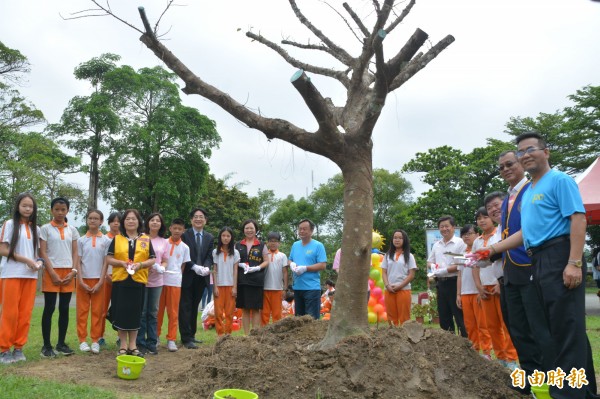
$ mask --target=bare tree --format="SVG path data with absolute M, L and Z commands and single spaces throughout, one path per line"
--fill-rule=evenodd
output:
M 299 69 L 291 78 L 291 82 L 303 99 L 318 123 L 318 129 L 313 132 L 305 130 L 285 120 L 264 117 L 234 99 L 224 92 L 202 80 L 174 55 L 157 37 L 157 23 L 153 29 L 146 17 L 143 7 L 139 8 L 144 27 L 142 31 L 126 21 L 120 20 L 142 33 L 140 40 L 161 60 L 185 82 L 184 93 L 199 95 L 215 103 L 247 126 L 263 132 L 268 139 L 277 138 L 288 142 L 304 150 L 327 157 L 340 167 L 344 181 L 344 217 L 341 271 L 337 286 L 336 300 L 327 334 L 319 346 L 324 349 L 335 345 L 341 338 L 356 334 L 363 334 L 368 330 L 367 311 L 367 284 L 370 260 L 373 202 L 372 173 L 372 132 L 384 106 L 387 95 L 402 85 L 423 68 L 455 40 L 449 35 L 423 53 L 419 51 L 429 36 L 418 28 L 393 57 L 385 61 L 383 43 L 386 36 L 403 21 L 415 4 L 415 0 L 410 0 L 401 12 L 396 13 L 398 0 L 372 0 L 374 21 L 370 30 L 348 3 L 343 4 L 348 20 L 338 13 L 350 28 L 353 22 L 358 29 L 351 29 L 361 42 L 362 48 L 357 58 L 335 43 L 307 19 L 294 0 L 288 0 L 296 18 L 321 42 L 314 44 L 283 40 L 280 45 L 250 30 L 246 36 L 268 47 L 280 55 L 286 62 Z M 325 52 L 345 66 L 344 70 L 329 69 L 303 62 L 291 56 L 281 45 Z M 330 98 L 325 98 L 313 84 L 307 74 L 317 74 L 337 80 L 346 90 L 346 103 L 342 106 L 335 106 Z M 93 1 L 100 8 L 86 11 L 94 15 L 105 13 L 113 16 L 110 6 L 104 7 Z

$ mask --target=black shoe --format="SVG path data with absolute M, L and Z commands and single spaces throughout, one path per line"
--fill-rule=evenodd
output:
M 56 350 L 57 352 L 66 356 L 68 356 L 74 354 L 74 352 L 67 344 L 63 343 L 64 344 L 57 344 L 56 346 Z
M 195 339 L 194 337 L 192 340 L 192 342 L 199 344 L 201 344 L 205 341 Z
M 43 346 L 41 350 L 40 356 L 44 358 L 56 358 L 57 356 L 56 352 L 55 352 L 51 346 L 47 347 L 48 346 Z
M 198 346 L 192 341 L 188 341 L 190 342 L 184 342 L 183 345 L 185 348 L 190 349 L 198 349 Z
M 146 349 L 146 353 L 153 355 L 158 355 L 158 351 L 156 347 L 147 347 Z
M 149 352 L 148 348 L 147 348 L 144 346 L 138 345 L 138 349 L 141 354 L 144 355 L 148 353 Z

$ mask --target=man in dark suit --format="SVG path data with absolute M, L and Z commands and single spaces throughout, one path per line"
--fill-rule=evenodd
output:
M 185 232 L 182 237 L 183 242 L 187 244 L 190 250 L 190 262 L 186 262 L 183 270 L 179 311 L 179 329 L 183 346 L 189 349 L 197 349 L 196 343 L 202 343 L 195 339 L 197 328 L 198 307 L 204 290 L 209 284 L 209 268 L 213 265 L 212 253 L 214 242 L 213 236 L 209 233 L 204 231 L 204 227 L 207 221 L 207 215 L 205 210 L 201 208 L 196 208 L 191 211 L 190 215 L 192 227 Z

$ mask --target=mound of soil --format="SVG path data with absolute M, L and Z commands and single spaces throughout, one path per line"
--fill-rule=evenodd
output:
M 458 398 L 517 398 L 522 397 L 507 387 L 510 380 L 508 371 L 495 362 L 485 360 L 471 349 L 467 340 L 441 330 L 425 329 L 419 324 L 410 321 L 400 328 L 379 327 L 369 335 L 350 337 L 343 340 L 332 350 L 324 351 L 311 348 L 325 336 L 327 321 L 313 321 L 309 316 L 288 318 L 259 330 L 254 330 L 249 336 L 220 338 L 214 346 L 193 350 L 180 349 L 177 353 L 169 353 L 163 349 L 158 356 L 147 356 L 147 364 L 139 380 L 128 381 L 119 379 L 116 375 L 115 353 L 106 351 L 94 356 L 77 356 L 26 364 L 14 371 L 31 376 L 97 386 L 117 391 L 120 397 L 128 397 L 135 394 L 143 397 L 180 398 L 212 398 L 215 390 L 226 388 L 238 388 L 256 392 L 260 398 Z

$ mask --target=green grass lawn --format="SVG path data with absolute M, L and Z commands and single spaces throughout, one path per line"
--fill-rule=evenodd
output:
M 53 399 L 57 398 L 66 399 L 107 399 L 118 398 L 114 392 L 85 386 L 47 381 L 36 378 L 25 377 L 18 375 L 12 371 L 16 367 L 22 367 L 27 365 L 20 364 L 6 366 L 0 365 L 0 398 L 5 399 Z M 36 362 L 41 360 L 40 354 L 43 343 L 41 332 L 41 318 L 43 307 L 36 306 L 33 312 L 28 341 L 23 350 L 28 362 Z M 79 343 L 76 331 L 76 319 L 75 308 L 70 308 L 70 319 L 66 342 L 75 352 L 75 356 L 86 356 L 78 352 Z M 101 349 L 117 353 L 116 343 L 117 335 L 107 322 L 107 327 L 105 333 L 106 347 Z M 203 341 L 210 346 L 216 342 L 217 336 L 214 329 L 207 331 L 200 329 L 195 337 Z M 57 341 L 58 329 L 57 323 L 58 313 L 58 308 L 53 315 L 51 342 L 54 347 Z M 166 327 L 163 324 L 163 341 Z M 241 335 L 239 331 L 233 335 Z M 167 319 L 165 315 L 165 324 Z M 88 342 L 91 342 L 88 336 Z
M 114 392 L 84 386 L 46 381 L 35 378 L 29 378 L 16 375 L 12 371 L 14 366 L 0 366 L 0 397 L 10 399 L 48 398 L 106 399 L 118 397 Z M 41 321 L 42 307 L 34 308 L 29 337 L 29 341 L 24 348 L 24 352 L 29 362 L 35 362 L 40 361 L 40 352 L 43 342 L 41 335 Z M 593 352 L 594 363 L 597 371 L 600 371 L 600 316 L 587 316 L 587 322 L 588 334 Z M 78 349 L 79 344 L 76 333 L 75 311 L 73 307 L 70 311 L 70 322 L 67 337 L 67 342 L 76 352 L 75 356 L 79 356 Z M 107 347 L 102 349 L 116 352 L 116 332 L 107 326 L 105 338 L 107 342 Z M 208 331 L 198 330 L 197 338 L 202 340 L 209 345 L 215 343 L 217 336 L 214 329 Z M 55 313 L 53 321 L 52 342 L 54 346 L 57 339 L 57 327 L 56 322 L 57 314 Z M 427 327 L 435 328 L 440 326 L 433 324 L 426 324 Z M 380 327 L 387 326 L 387 323 L 381 323 Z M 233 335 L 242 335 L 239 331 Z

